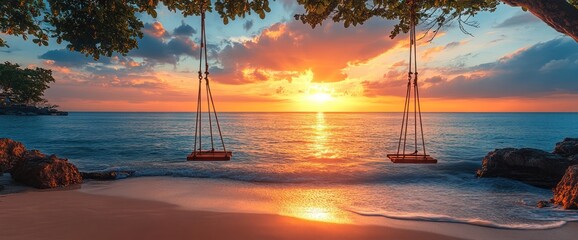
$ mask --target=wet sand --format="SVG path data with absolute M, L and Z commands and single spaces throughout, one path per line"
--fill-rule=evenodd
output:
M 431 233 L 391 228 L 382 226 L 369 226 L 346 224 L 325 223 L 275 215 L 263 214 L 229 213 L 184 210 L 172 205 L 159 202 L 89 194 L 73 190 L 68 191 L 60 191 L 28 192 L 0 195 L 0 225 L 2 229 L 0 235 L 3 240 L 32 239 L 124 239 L 272 239 L 439 239 L 460 239 Z
M 561 239 L 574 239 L 578 234 L 578 223 L 569 223 L 559 228 L 544 230 L 514 230 L 483 227 L 466 224 L 397 220 L 380 217 L 365 217 L 350 213 L 343 217 L 343 210 L 338 209 L 333 212 L 320 212 L 318 216 L 305 215 L 301 212 L 286 212 L 269 198 L 263 198 L 263 192 L 277 194 L 280 190 L 271 190 L 268 185 L 241 184 L 215 180 L 184 179 L 164 177 L 149 177 L 107 182 L 89 182 L 73 189 L 42 191 L 11 184 L 5 175 L 2 182 L 8 187 L 0 193 L 0 240 L 30 239 L 202 239 L 409 239 Z M 293 206 L 303 206 L 311 203 L 298 201 Z M 318 203 L 324 199 L 319 197 L 311 200 Z M 312 221 L 315 217 L 322 221 Z

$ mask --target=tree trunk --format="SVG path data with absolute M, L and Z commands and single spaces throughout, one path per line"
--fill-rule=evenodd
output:
M 512 6 L 519 6 L 526 9 L 546 23 L 557 31 L 573 38 L 578 43 L 578 9 L 564 0 L 550 0 L 546 1 L 538 0 L 501 0 L 505 3 Z

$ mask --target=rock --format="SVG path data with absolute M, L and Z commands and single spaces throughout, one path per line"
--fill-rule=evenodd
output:
M 541 200 L 543 201 L 539 201 L 537 204 L 537 207 L 540 208 L 548 207 L 550 206 L 550 202 L 548 201 L 547 201 Z
M 568 167 L 578 163 L 571 160 L 555 154 L 536 149 L 526 148 L 517 149 L 513 148 L 505 148 L 503 149 L 497 149 L 487 154 L 482 161 L 482 168 L 477 171 L 477 177 L 504 177 L 522 181 L 535 186 L 547 188 L 553 188 L 560 180 Z
M 578 209 L 578 165 L 575 165 L 568 168 L 565 174 L 560 182 L 559 182 L 554 190 L 554 197 L 552 200 L 553 203 L 560 205 L 565 209 Z
M 578 155 L 578 138 L 566 138 L 561 142 L 556 143 L 556 146 L 554 150 L 554 153 L 565 157 L 569 157 L 574 155 Z
M 129 177 L 134 175 L 134 171 L 107 171 L 105 172 L 81 172 L 82 178 L 86 180 L 86 179 L 101 180 L 115 180 L 117 179 Z
M 15 162 L 20 160 L 22 156 L 26 151 L 26 149 L 22 143 L 6 138 L 0 138 L 0 172 L 10 172 Z
M 116 172 L 110 171 L 112 172 L 81 172 L 81 175 L 84 180 L 88 179 L 101 180 L 115 180 L 116 178 Z
M 56 155 L 47 156 L 35 150 L 25 152 L 22 157 L 22 160 L 16 162 L 12 169 L 11 175 L 13 180 L 38 188 L 53 188 L 82 183 L 82 177 L 76 167 L 65 159 L 61 159 L 55 156 Z

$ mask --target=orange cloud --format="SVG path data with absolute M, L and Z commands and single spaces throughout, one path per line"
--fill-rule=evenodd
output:
M 445 50 L 447 50 L 458 47 L 458 46 L 463 45 L 469 41 L 461 41 L 459 42 L 451 42 L 443 46 L 439 46 L 430 48 L 425 50 L 422 55 L 422 59 L 420 59 L 426 61 L 429 60 L 435 54 L 439 53 Z
M 443 46 L 439 46 L 431 48 L 430 48 L 424 51 L 422 55 L 422 59 L 419 59 L 425 61 L 426 61 L 430 59 L 433 54 L 438 53 L 444 50 L 446 48 Z
M 144 29 L 143 27 L 142 31 L 145 33 L 147 33 L 157 38 L 166 37 L 170 36 L 169 35 L 169 34 L 165 29 L 161 23 L 157 21 L 158 22 L 154 22 L 151 24 L 146 24 Z
M 260 77 L 243 74 L 248 69 L 268 72 L 285 71 L 303 73 L 309 70 L 313 73 L 313 82 L 336 82 L 345 80 L 347 76 L 343 70 L 351 63 L 363 63 L 386 52 L 396 45 L 396 41 L 390 40 L 383 31 L 386 24 L 383 20 L 375 19 L 355 28 L 344 28 L 339 24 L 329 23 L 320 28 L 312 29 L 308 26 L 296 21 L 274 24 L 252 39 L 241 42 L 234 42 L 224 48 L 219 55 L 219 61 L 223 68 L 218 70 L 214 76 L 215 81 L 228 84 L 244 84 L 268 80 Z

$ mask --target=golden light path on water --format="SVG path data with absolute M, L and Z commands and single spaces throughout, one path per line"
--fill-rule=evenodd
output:
M 337 189 L 288 189 L 282 192 L 286 197 L 279 202 L 279 210 L 278 214 L 281 215 L 316 221 L 339 223 L 349 223 L 351 220 L 346 212 L 338 206 L 338 203 L 344 200 L 343 197 L 346 193 L 342 192 Z
M 280 198 L 274 201 L 278 203 L 278 214 L 310 220 L 317 221 L 339 223 L 346 223 L 350 222 L 346 212 L 339 208 L 336 203 L 341 201 L 345 193 L 339 192 L 334 189 L 321 189 L 283 188 L 279 194 Z M 328 140 L 332 138 L 332 134 L 326 123 L 324 112 L 318 112 L 315 117 L 315 121 L 312 126 L 313 131 L 310 148 L 313 150 L 313 158 L 321 161 L 311 161 L 305 162 L 313 168 L 320 166 L 312 166 L 318 164 L 323 165 L 323 159 L 334 159 L 340 157 L 339 153 L 334 148 Z
M 319 158 L 334 158 L 338 157 L 338 153 L 332 149 L 332 147 L 326 142 L 330 139 L 332 135 L 329 130 L 327 132 L 327 126 L 325 120 L 325 116 L 323 112 L 318 112 L 316 115 L 316 121 L 313 126 L 314 130 L 314 134 L 312 134 L 313 141 L 314 157 Z
M 251 163 L 251 170 L 290 175 L 297 182 L 281 184 L 255 183 L 220 181 L 206 179 L 152 178 L 128 180 L 123 182 L 122 186 L 112 188 L 104 191 L 108 194 L 135 197 L 167 202 L 190 209 L 201 210 L 276 214 L 315 221 L 338 223 L 352 223 L 351 213 L 346 210 L 347 206 L 354 206 L 356 199 L 352 197 L 351 186 L 343 185 L 338 187 L 323 181 L 304 184 L 299 181 L 308 182 L 312 175 L 324 175 L 330 181 L 334 178 L 341 178 L 350 171 L 357 168 L 360 163 L 349 159 L 356 159 L 346 149 L 350 144 L 346 139 L 347 132 L 342 131 L 346 128 L 350 129 L 350 125 L 340 125 L 338 121 L 346 120 L 333 117 L 323 112 L 318 112 L 313 115 L 301 114 L 299 120 L 287 122 L 282 117 L 268 126 L 277 127 L 282 126 L 287 129 L 274 135 L 246 135 L 253 137 L 266 144 L 253 146 L 258 152 L 274 150 L 282 152 L 277 154 L 290 154 L 277 163 L 263 164 L 259 162 Z M 224 164 L 206 164 L 207 167 L 224 168 Z M 279 149 L 275 148 L 268 142 L 274 142 L 283 146 Z M 191 167 L 191 163 L 182 162 L 183 168 Z M 246 124 L 251 125 L 254 121 Z M 348 117 L 343 115 L 337 117 Z M 264 126 L 253 126 L 259 128 Z

